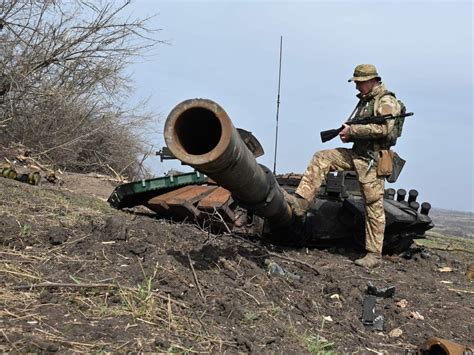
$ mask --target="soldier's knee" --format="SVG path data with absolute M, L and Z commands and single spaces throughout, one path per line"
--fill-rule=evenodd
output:
M 327 161 L 327 154 L 324 152 L 326 151 L 317 151 L 313 156 L 313 162 L 318 163 L 318 165 Z
M 383 196 L 382 196 L 379 194 L 374 193 L 370 192 L 369 192 L 365 194 L 365 202 L 367 205 L 371 205 L 375 203 L 380 200 Z
M 363 197 L 366 205 L 371 205 L 379 201 L 383 201 L 383 196 L 384 192 L 383 187 L 378 186 L 381 185 L 376 181 L 374 182 L 369 183 L 365 184 L 362 184 L 361 188 Z

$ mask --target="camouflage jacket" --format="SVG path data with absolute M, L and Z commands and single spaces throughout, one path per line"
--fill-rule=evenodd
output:
M 376 152 L 380 150 L 390 148 L 387 136 L 394 132 L 394 120 L 388 120 L 382 124 L 371 124 L 363 125 L 351 124 L 349 131 L 349 141 L 354 142 L 352 149 L 357 155 L 367 158 L 372 158 L 372 152 Z M 390 114 L 395 115 L 400 114 L 401 107 L 394 94 L 387 90 L 382 83 L 372 90 L 369 94 L 365 95 L 358 94 L 359 102 L 356 107 L 354 116 L 350 121 L 356 121 L 364 117 Z

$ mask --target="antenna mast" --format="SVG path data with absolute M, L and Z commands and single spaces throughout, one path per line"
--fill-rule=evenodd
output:
M 281 74 L 282 54 L 282 39 L 283 37 L 281 35 L 280 40 L 280 48 L 279 67 L 278 88 L 277 100 L 276 121 L 275 145 L 274 154 L 274 159 L 273 174 L 277 173 L 276 172 L 276 162 L 277 154 L 278 134 L 279 113 L 280 99 L 280 94 Z

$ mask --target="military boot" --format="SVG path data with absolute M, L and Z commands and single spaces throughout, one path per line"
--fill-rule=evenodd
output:
M 288 193 L 288 192 L 284 191 L 284 197 L 286 201 L 289 205 L 294 215 L 298 217 L 303 217 L 305 216 L 310 204 L 307 200 L 299 196 L 295 196 Z
M 373 268 L 380 265 L 381 263 L 381 254 L 377 253 L 370 252 L 366 252 L 368 253 L 362 258 L 355 260 L 354 262 L 356 265 L 368 268 Z

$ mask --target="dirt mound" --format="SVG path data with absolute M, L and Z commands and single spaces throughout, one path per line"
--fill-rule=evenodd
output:
M 174 224 L 153 218 L 151 214 L 114 211 L 102 199 L 46 185 L 38 187 L 0 178 L 1 298 L 1 330 L 0 351 L 95 351 L 264 352 L 316 353 L 320 351 L 402 353 L 406 349 L 414 349 L 428 337 L 434 335 L 467 344 L 474 344 L 473 287 L 464 274 L 473 254 L 415 248 L 405 255 L 384 257 L 382 267 L 369 272 L 354 266 L 351 261 L 358 256 L 358 251 L 338 248 L 329 250 L 280 248 L 257 241 L 231 236 L 216 236 L 187 224 Z M 396 290 L 393 298 L 377 298 L 376 313 L 384 315 L 385 323 L 382 331 L 369 329 L 361 323 L 362 304 L 368 281 L 379 287 L 394 285 Z

